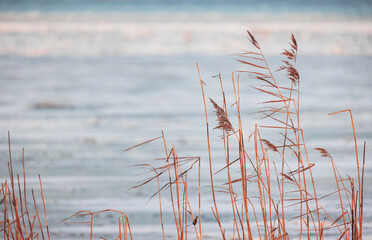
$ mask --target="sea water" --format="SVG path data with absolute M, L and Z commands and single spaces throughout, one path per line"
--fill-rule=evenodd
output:
M 208 96 L 221 103 L 219 81 L 212 77 L 220 73 L 224 82 L 228 103 L 233 104 L 231 73 L 247 68 L 238 63 L 234 54 L 244 50 L 254 50 L 246 38 L 247 28 L 255 35 L 273 70 L 280 66 L 282 58 L 279 54 L 288 44 L 291 32 L 296 36 L 299 46 L 297 66 L 301 79 L 301 119 L 312 162 L 316 163 L 316 181 L 320 197 L 329 193 L 328 183 L 333 180 L 329 160 L 321 158 L 312 148 L 323 147 L 330 152 L 344 175 L 356 176 L 355 154 L 351 123 L 348 114 L 329 117 L 328 113 L 351 108 L 353 112 L 361 158 L 363 140 L 367 141 L 367 157 L 365 173 L 365 193 L 364 234 L 367 239 L 372 233 L 372 213 L 368 206 L 372 201 L 370 153 L 368 146 L 372 136 L 372 97 L 371 93 L 372 31 L 371 7 L 368 1 L 357 3 L 329 1 L 320 6 L 307 1 L 304 6 L 287 1 L 282 6 L 274 1 L 264 4 L 242 1 L 207 3 L 199 4 L 195 1 L 180 4 L 174 1 L 90 1 L 1 1 L 0 6 L 0 174 L 2 180 L 7 177 L 8 142 L 7 134 L 10 130 L 14 170 L 21 172 L 21 148 L 25 147 L 25 156 L 28 188 L 39 190 L 38 173 L 42 179 L 50 229 L 53 239 L 88 239 L 90 231 L 89 225 L 59 223 L 64 219 L 81 210 L 116 209 L 128 214 L 135 239 L 162 239 L 157 197 L 148 202 L 149 198 L 156 190 L 156 183 L 136 189 L 130 189 L 143 180 L 142 169 L 130 166 L 142 163 L 152 163 L 153 159 L 164 157 L 162 142 L 155 142 L 127 152 L 122 150 L 160 135 L 163 129 L 170 147 L 174 144 L 180 156 L 201 156 L 202 190 L 209 194 L 206 134 L 201 91 L 196 66 L 198 62 Z M 241 73 L 242 110 L 247 135 L 259 118 L 260 103 L 267 97 L 250 87 L 259 83 Z M 96 219 L 95 236 L 114 238 L 117 228 L 117 215 L 103 214 Z M 218 131 L 212 129 L 215 125 L 212 106 L 208 105 L 213 141 L 213 167 L 216 171 L 224 166 L 223 150 Z M 204 235 L 213 239 L 220 237 L 210 209 L 210 198 L 202 198 Z M 175 228 L 171 221 L 171 206 L 166 193 L 163 193 L 163 203 L 168 239 L 175 239 Z M 232 224 L 227 197 L 222 195 L 219 199 L 220 213 L 225 229 L 231 230 Z M 197 174 L 189 173 L 189 191 L 197 194 Z M 332 198 L 325 198 L 322 203 L 332 209 L 338 207 Z M 223 184 L 224 177 L 216 174 L 216 182 Z M 271 131 L 266 139 L 279 135 L 278 131 Z M 299 223 L 294 220 L 289 223 L 294 228 Z M 234 115 L 234 108 L 228 110 Z M 190 197 L 196 201 L 196 194 Z

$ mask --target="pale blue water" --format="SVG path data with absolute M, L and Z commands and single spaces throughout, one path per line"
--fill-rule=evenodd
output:
M 0 16 L 0 179 L 6 178 L 7 154 L 7 131 L 11 130 L 14 167 L 20 171 L 21 148 L 25 147 L 28 187 L 38 189 L 37 174 L 42 174 L 52 239 L 87 239 L 89 227 L 59 224 L 59 221 L 80 210 L 98 210 L 109 208 L 121 210 L 128 214 L 136 239 L 161 239 L 157 199 L 146 204 L 148 198 L 155 190 L 153 184 L 139 190 L 128 190 L 141 179 L 136 174 L 139 170 L 128 166 L 164 156 L 161 143 L 151 144 L 127 153 L 121 152 L 126 148 L 159 135 L 163 129 L 170 144 L 174 143 L 181 156 L 201 156 L 206 161 L 206 144 L 202 100 L 195 63 L 198 62 L 204 79 L 207 83 L 207 95 L 220 102 L 219 82 L 211 77 L 221 72 L 224 79 L 227 95 L 231 99 L 233 90 L 229 84 L 232 71 L 241 70 L 242 66 L 237 63 L 233 54 L 250 47 L 246 39 L 245 31 L 248 27 L 255 34 L 274 69 L 280 64 L 279 52 L 288 44 L 290 32 L 294 33 L 299 43 L 298 69 L 301 76 L 302 125 L 307 137 L 308 148 L 325 147 L 334 157 L 342 173 L 355 174 L 352 134 L 348 116 L 329 117 L 328 113 L 348 108 L 353 110 L 360 147 L 365 139 L 368 145 L 372 139 L 372 67 L 372 26 L 370 1 L 328 1 L 322 4 L 317 1 L 285 1 L 280 5 L 275 1 L 258 4 L 252 1 L 206 1 L 200 4 L 195 1 L 182 2 L 168 1 L 0 1 Z M 257 119 L 258 102 L 265 98 L 250 87 L 255 83 L 242 75 L 241 89 L 247 128 L 253 127 Z M 319 168 L 316 177 L 321 195 L 328 193 L 330 164 L 313 151 L 312 158 Z M 104 215 L 96 227 L 97 235 L 112 238 L 116 228 L 116 218 L 112 215 Z M 214 239 L 218 236 L 208 200 L 203 199 L 205 234 Z M 367 160 L 365 199 L 366 207 L 372 203 L 371 166 Z M 372 211 L 365 207 L 365 238 L 372 234 Z M 221 216 L 227 228 L 232 224 L 227 203 L 221 200 Z M 208 178 L 203 174 L 202 187 L 208 192 Z M 169 201 L 165 198 L 165 215 L 170 215 Z M 215 145 L 219 143 L 218 132 L 212 131 Z M 217 148 L 213 151 L 217 159 L 224 153 Z M 196 182 L 191 182 L 190 191 L 196 191 Z M 334 200 L 325 200 L 325 205 L 332 207 Z M 224 162 L 215 162 L 215 169 L 222 167 Z M 174 229 L 170 226 L 170 239 L 174 238 Z M 207 164 L 202 164 L 202 171 L 207 172 Z M 368 147 L 367 158 L 372 153 Z M 224 176 L 217 176 L 217 182 Z

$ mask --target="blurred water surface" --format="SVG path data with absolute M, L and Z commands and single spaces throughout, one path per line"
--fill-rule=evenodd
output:
M 8 153 L 7 130 L 11 132 L 15 168 L 20 171 L 21 147 L 25 147 L 28 187 L 38 189 L 38 173 L 42 178 L 53 239 L 88 239 L 89 226 L 63 225 L 59 221 L 80 210 L 118 209 L 128 213 L 136 239 L 156 239 L 161 237 L 157 203 L 155 199 L 147 203 L 148 198 L 155 190 L 155 184 L 140 189 L 128 190 L 142 178 L 134 176 L 139 170 L 128 166 L 164 156 L 161 142 L 150 144 L 129 152 L 121 152 L 126 148 L 159 135 L 163 129 L 170 144 L 174 143 L 180 156 L 202 156 L 202 171 L 208 173 L 206 157 L 205 127 L 201 94 L 195 62 L 199 64 L 206 86 L 207 95 L 221 103 L 219 82 L 211 76 L 221 73 L 225 83 L 228 100 L 232 103 L 231 72 L 243 69 L 232 54 L 251 47 L 246 39 L 245 30 L 250 29 L 260 42 L 273 69 L 280 67 L 280 53 L 288 44 L 290 34 L 294 32 L 299 44 L 298 70 L 301 76 L 302 125 L 307 137 L 308 148 L 324 147 L 333 155 L 341 171 L 355 176 L 354 150 L 350 121 L 347 114 L 331 118 L 328 113 L 349 108 L 353 110 L 360 147 L 365 139 L 368 143 L 372 138 L 372 97 L 371 93 L 372 27 L 370 2 L 328 1 L 319 6 L 316 1 L 307 1 L 303 7 L 298 1 L 286 1 L 280 5 L 275 1 L 257 4 L 249 1 L 206 1 L 200 4 L 195 1 L 179 4 L 175 1 L 123 1 L 1 1 L 0 6 L 0 177 L 6 178 Z M 242 74 L 241 79 L 242 104 L 247 131 L 251 130 L 257 120 L 258 103 L 266 97 L 250 88 L 256 83 Z M 316 175 L 320 196 L 329 193 L 330 165 L 313 152 L 312 158 L 319 168 Z M 111 236 L 116 230 L 116 216 L 104 214 L 95 228 L 97 236 Z M 206 236 L 218 237 L 209 207 L 203 208 Z M 371 167 L 367 160 L 365 194 L 365 205 L 372 204 Z M 221 216 L 228 229 L 231 224 L 228 203 L 221 199 Z M 365 207 L 365 237 L 372 234 L 372 211 Z M 214 144 L 221 144 L 218 132 L 212 130 Z M 196 179 L 190 175 L 190 191 L 196 190 Z M 223 155 L 222 148 L 216 148 L 213 153 L 217 160 Z M 207 173 L 201 183 L 205 191 L 209 191 Z M 164 196 L 165 214 L 170 215 L 169 200 Z M 174 237 L 174 228 L 168 226 L 170 238 Z M 222 167 L 224 163 L 216 160 L 215 169 Z M 210 206 L 210 199 L 203 199 L 203 206 Z M 323 204 L 331 206 L 335 204 L 331 198 Z M 216 175 L 217 182 L 221 182 L 224 176 Z M 372 150 L 366 150 L 369 157 Z

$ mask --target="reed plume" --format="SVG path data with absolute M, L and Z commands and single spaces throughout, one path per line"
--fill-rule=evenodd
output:
M 220 107 L 210 98 L 210 100 L 215 110 L 216 115 L 218 124 L 214 129 L 220 129 L 226 131 L 227 133 L 235 131 L 234 130 L 228 118 L 228 116 L 224 110 Z

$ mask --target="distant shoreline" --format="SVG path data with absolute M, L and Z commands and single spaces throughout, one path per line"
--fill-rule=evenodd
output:
M 37 10 L 27 11 L 5 11 L 0 9 L 0 20 L 25 19 L 50 18 L 51 19 L 68 16 L 67 20 L 80 19 L 89 19 L 93 18 L 97 20 L 116 20 L 122 20 L 124 19 L 141 21 L 142 20 L 150 20 L 154 21 L 161 20 L 176 20 L 180 21 L 192 19 L 196 21 L 204 20 L 207 21 L 214 21 L 219 20 L 222 18 L 227 21 L 236 21 L 247 20 L 260 22 L 264 16 L 264 21 L 289 21 L 294 19 L 304 21 L 336 21 L 346 19 L 351 20 L 368 21 L 372 21 L 372 15 L 354 15 L 339 13 L 306 12 L 221 12 L 217 11 L 201 12 L 179 11 L 175 12 L 163 11 L 111 11 L 107 12 L 85 11 L 41 11 Z

